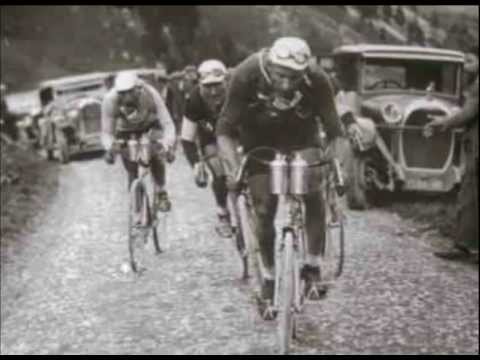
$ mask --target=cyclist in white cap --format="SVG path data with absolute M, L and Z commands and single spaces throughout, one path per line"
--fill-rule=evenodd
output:
M 220 159 L 216 156 L 217 151 L 215 131 L 218 117 L 226 96 L 228 70 L 223 63 L 214 59 L 204 61 L 198 68 L 199 83 L 192 91 L 190 97 L 187 101 L 185 114 L 182 125 L 181 138 L 185 154 L 193 169 L 196 182 L 198 186 L 206 186 L 200 178 L 205 171 L 204 165 L 208 166 L 213 178 L 211 184 L 217 207 L 217 216 L 218 222 L 216 228 L 219 235 L 223 237 L 232 237 L 232 232 L 229 214 L 227 208 L 227 188 L 223 169 Z M 200 154 L 209 158 L 206 162 L 201 161 Z
M 236 67 L 231 80 L 225 103 L 217 125 L 217 136 L 220 153 L 225 162 L 224 166 L 229 187 L 234 186 L 233 180 L 239 165 L 239 160 L 236 150 L 238 145 L 242 145 L 245 151 L 261 146 L 268 146 L 283 150 L 302 147 L 307 150 L 307 162 L 315 162 L 321 154 L 319 150 L 312 149 L 321 143 L 319 128 L 324 128 L 331 149 L 335 151 L 337 138 L 344 134 L 334 101 L 334 94 L 327 75 L 318 67 L 312 66 L 310 48 L 304 40 L 293 37 L 285 37 L 276 40 L 271 48 L 262 50 L 250 56 Z M 274 246 L 275 234 L 274 221 L 277 205 L 277 197 L 270 194 L 268 167 L 253 163 L 248 168 L 248 183 L 258 221 L 257 234 L 264 264 L 267 268 L 264 284 L 262 288 L 262 300 L 272 300 L 274 295 Z M 325 226 L 321 194 L 319 190 L 306 196 L 306 225 L 309 242 L 308 263 L 302 271 L 308 285 L 321 280 L 319 261 L 324 248 Z M 320 184 L 320 168 L 319 171 L 312 171 L 313 178 L 309 183 Z M 344 123 L 348 127 L 355 122 L 352 118 L 346 117 Z M 271 160 L 272 153 L 267 152 L 264 160 Z M 262 305 L 259 312 L 263 312 Z
M 168 158 L 173 162 L 173 148 L 175 140 L 175 128 L 170 115 L 159 93 L 150 85 L 138 78 L 135 72 L 124 71 L 119 73 L 115 79 L 113 88 L 105 95 L 102 106 L 102 142 L 106 152 L 105 160 L 111 165 L 114 159 L 112 150 L 114 139 L 118 138 L 128 140 L 131 134 L 140 135 L 151 130 L 152 139 L 161 139 L 163 147 L 167 150 Z M 170 211 L 171 204 L 165 188 L 165 166 L 160 156 L 154 152 L 152 158 L 152 174 L 154 179 L 157 210 L 162 211 Z M 128 188 L 136 177 L 138 169 L 137 164 L 128 159 L 127 151 L 121 151 L 124 166 L 128 173 Z

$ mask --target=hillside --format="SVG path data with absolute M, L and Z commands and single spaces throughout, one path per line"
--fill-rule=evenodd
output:
M 190 63 L 198 64 L 201 60 L 210 57 L 222 58 L 230 67 L 258 48 L 269 45 L 274 38 L 283 35 L 298 35 L 304 37 L 311 45 L 315 53 L 328 52 L 338 45 L 347 43 L 370 42 L 406 43 L 406 25 L 400 26 L 390 19 L 384 19 L 376 14 L 369 22 L 364 20 L 365 9 L 373 6 L 323 6 L 171 6 L 167 7 L 131 6 L 1 6 L 1 65 L 2 81 L 6 82 L 12 91 L 32 89 L 39 80 L 68 74 L 118 69 L 139 66 L 154 66 L 156 61 L 164 61 L 170 70 L 181 68 Z M 417 16 L 409 9 L 404 6 L 407 22 Z M 428 18 L 418 18 L 421 28 L 429 28 Z M 454 18 L 461 7 L 452 7 L 449 18 Z M 422 6 L 419 12 L 428 17 L 428 6 Z M 437 33 L 446 37 L 445 30 L 440 29 Z M 478 10 L 477 6 L 477 25 L 478 29 Z M 465 16 L 461 11 L 458 16 Z

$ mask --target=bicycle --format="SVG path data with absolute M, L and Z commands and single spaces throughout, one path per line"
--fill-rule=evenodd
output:
M 294 175 L 292 165 L 301 152 L 282 153 L 272 147 L 258 147 L 248 152 L 243 158 L 235 179 L 236 189 L 235 216 L 248 259 L 244 267 L 244 272 L 248 273 L 248 265 L 252 263 L 255 275 L 255 286 L 258 292 L 264 279 L 264 268 L 255 231 L 255 212 L 245 180 L 247 164 L 252 159 L 264 165 L 269 166 L 272 186 L 271 193 L 279 196 L 287 217 L 281 227 L 280 238 L 275 240 L 275 287 L 273 304 L 268 304 L 263 318 L 278 318 L 277 329 L 280 352 L 285 355 L 289 351 L 291 339 L 297 337 L 296 315 L 302 312 L 305 301 L 313 296 L 320 296 L 320 288 L 329 286 L 342 274 L 344 259 L 344 219 L 337 203 L 337 197 L 343 195 L 344 189 L 343 177 L 338 162 L 335 158 L 325 159 L 307 165 L 305 169 L 325 166 L 329 166 L 330 170 L 321 187 L 324 201 L 326 224 L 326 233 L 323 256 L 320 265 L 322 277 L 320 283 L 313 284 L 308 293 L 304 295 L 306 282 L 301 275 L 301 270 L 306 261 L 308 249 L 305 227 L 305 205 L 303 197 L 308 191 L 302 180 L 303 176 Z M 254 157 L 253 154 L 261 150 L 269 150 L 275 152 L 275 160 L 285 160 L 286 168 L 291 171 L 282 173 L 281 178 L 272 169 L 273 162 Z
M 163 216 L 159 217 L 157 212 L 152 210 L 158 208 L 155 200 L 152 205 L 148 192 L 146 179 L 151 170 L 150 167 L 151 154 L 153 141 L 150 137 L 150 132 L 139 134 L 131 133 L 129 140 L 119 139 L 115 140 L 114 144 L 117 147 L 115 153 L 122 151 L 127 146 L 128 156 L 129 160 L 138 164 L 138 176 L 131 182 L 129 190 L 128 234 L 129 261 L 131 269 L 135 273 L 139 273 L 141 268 L 138 264 L 138 256 L 137 251 L 145 248 L 149 238 L 149 234 L 151 231 L 155 252 L 157 255 L 163 252 L 159 244 L 158 227 L 161 225 L 163 235 L 166 235 L 166 218 L 168 213 L 162 213 Z M 160 152 L 163 159 L 167 158 L 165 149 L 162 146 Z M 161 144 L 161 140 L 155 140 L 156 143 Z

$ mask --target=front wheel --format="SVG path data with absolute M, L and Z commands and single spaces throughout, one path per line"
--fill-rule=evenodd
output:
M 280 351 L 281 354 L 288 354 L 290 347 L 290 343 L 295 333 L 294 324 L 294 267 L 294 251 L 293 244 L 294 240 L 292 232 L 287 232 L 283 240 L 283 245 L 281 261 L 281 265 L 279 281 L 277 288 L 279 292 L 277 298 L 279 303 L 276 306 L 278 310 L 278 315 L 279 319 L 278 324 L 278 331 Z
M 139 179 L 135 179 L 132 183 L 130 189 L 128 223 L 129 228 L 128 237 L 128 245 L 131 270 L 136 273 L 140 271 L 139 262 L 139 253 L 145 246 L 146 241 L 148 237 L 148 232 L 149 228 L 147 226 L 145 216 L 148 215 L 148 209 L 145 189 L 144 189 L 143 185 Z

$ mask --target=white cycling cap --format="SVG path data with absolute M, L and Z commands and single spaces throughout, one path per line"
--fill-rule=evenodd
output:
M 127 91 L 132 89 L 136 86 L 138 85 L 138 77 L 136 73 L 131 71 L 125 71 L 118 73 L 118 74 L 115 79 L 114 86 L 116 91 L 119 92 Z
M 226 77 L 228 72 L 226 67 L 221 61 L 212 59 L 202 62 L 198 68 L 198 72 L 200 77 L 200 84 L 204 85 L 207 84 L 223 82 Z
M 270 49 L 268 55 L 269 60 L 273 64 L 281 66 L 297 71 L 303 71 L 308 67 L 311 56 L 311 50 L 307 43 L 302 39 L 294 37 L 283 37 L 276 40 Z

